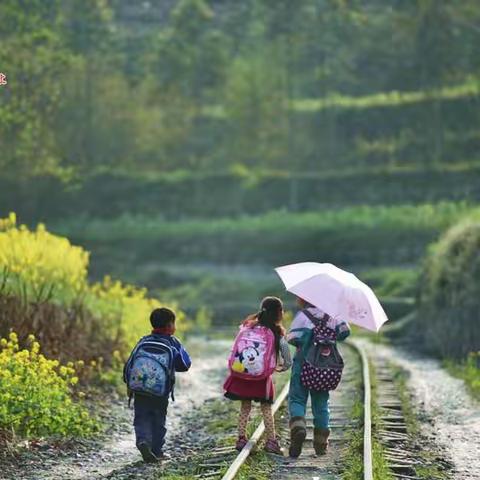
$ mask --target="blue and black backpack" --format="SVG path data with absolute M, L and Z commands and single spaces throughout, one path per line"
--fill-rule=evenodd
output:
M 175 350 L 168 340 L 153 335 L 142 338 L 132 352 L 124 368 L 124 379 L 130 392 L 156 397 L 167 397 L 171 395 L 173 401 L 174 399 L 175 367 L 174 363 L 175 357 Z

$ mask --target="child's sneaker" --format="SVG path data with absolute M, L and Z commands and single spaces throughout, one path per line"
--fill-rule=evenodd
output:
M 236 443 L 235 447 L 237 451 L 241 451 L 244 448 L 248 441 L 246 437 L 244 436 L 239 436 Z
M 137 447 L 141 454 L 143 459 L 146 463 L 153 463 L 158 461 L 157 455 L 156 457 L 151 450 L 151 448 L 148 444 L 148 443 L 143 441 L 137 444 Z
M 274 454 L 283 456 L 284 454 L 282 449 L 277 439 L 269 439 L 266 443 L 264 448 L 266 452 Z
M 160 453 L 154 454 L 156 457 L 158 461 L 167 461 L 171 459 L 171 458 L 170 454 L 167 453 L 162 451 Z

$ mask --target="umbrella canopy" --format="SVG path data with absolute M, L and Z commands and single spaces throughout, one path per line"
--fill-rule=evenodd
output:
M 388 319 L 380 303 L 371 288 L 360 280 L 354 275 L 341 269 L 330 263 L 305 262 L 279 267 L 275 269 L 288 291 L 305 300 L 335 318 L 350 322 L 372 331 L 377 332 Z

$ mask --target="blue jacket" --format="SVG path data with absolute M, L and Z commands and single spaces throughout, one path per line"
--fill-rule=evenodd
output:
M 145 337 L 141 340 L 145 339 L 159 337 L 165 340 L 168 340 L 171 346 L 175 352 L 175 372 L 183 372 L 188 371 L 191 365 L 191 360 L 190 356 L 179 340 L 175 336 L 169 335 L 152 334 Z

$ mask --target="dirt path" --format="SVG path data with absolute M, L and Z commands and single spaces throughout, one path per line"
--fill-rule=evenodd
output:
M 467 480 L 480 479 L 480 404 L 469 395 L 463 382 L 453 377 L 443 368 L 437 360 L 419 356 L 398 348 L 364 342 L 365 347 L 370 351 L 385 356 L 410 374 L 408 384 L 421 416 L 420 420 L 423 432 L 434 442 L 440 445 L 449 455 L 448 460 L 454 465 L 455 471 L 452 480 Z
M 153 467 L 144 465 L 136 448 L 132 425 L 133 411 L 128 409 L 124 403 L 112 405 L 112 424 L 110 430 L 111 440 L 101 445 L 91 446 L 72 452 L 65 453 L 57 452 L 52 449 L 40 453 L 39 458 L 23 461 L 16 468 L 12 466 L 7 472 L 0 472 L 0 479 L 14 480 L 95 480 L 103 478 L 119 479 L 128 478 L 137 478 L 137 473 L 143 479 Z M 187 453 L 196 446 L 188 443 L 192 441 L 192 435 L 182 435 L 182 418 L 185 414 L 208 400 L 221 395 L 222 380 L 226 370 L 226 360 L 231 341 L 205 341 L 198 338 L 189 342 L 188 348 L 194 360 L 190 371 L 177 375 L 176 398 L 175 404 L 170 403 L 167 425 L 168 429 L 166 451 L 173 454 L 180 452 Z

